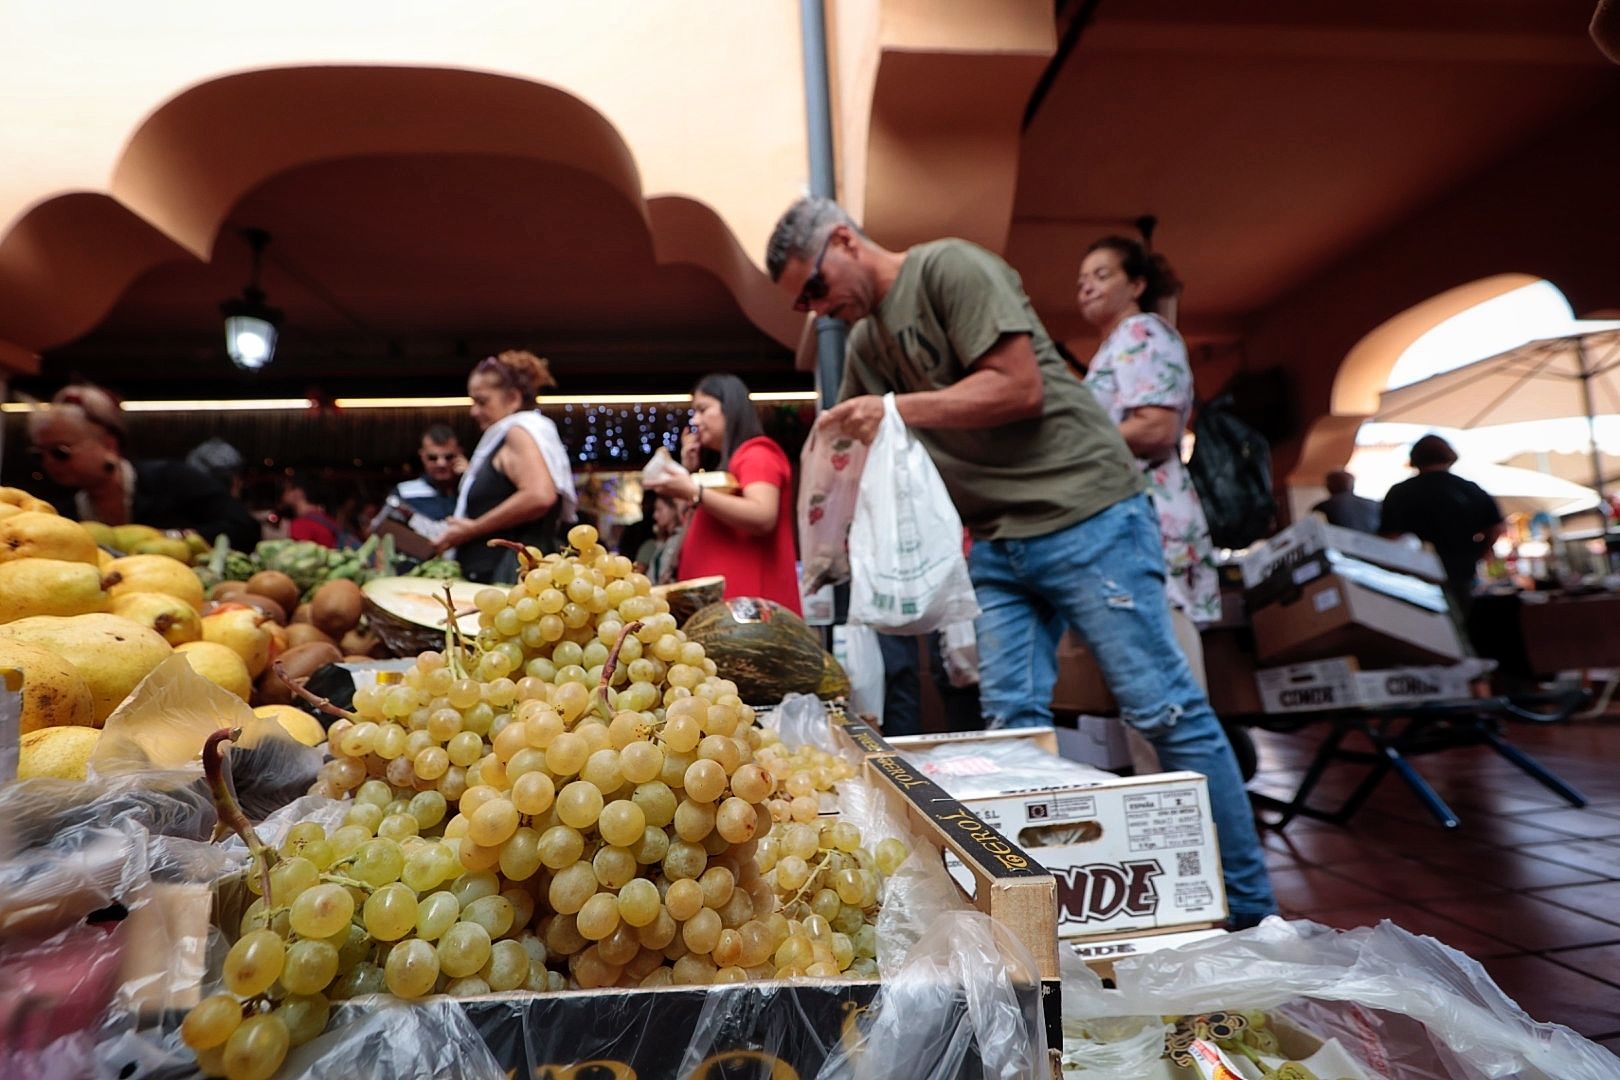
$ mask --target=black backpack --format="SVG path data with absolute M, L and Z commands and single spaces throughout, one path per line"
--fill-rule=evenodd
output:
M 1193 427 L 1196 442 L 1188 468 L 1210 528 L 1212 540 L 1216 547 L 1234 549 L 1245 547 L 1272 534 L 1277 507 L 1273 492 L 1269 445 L 1264 436 L 1233 414 L 1230 395 L 1223 395 L 1201 407 Z

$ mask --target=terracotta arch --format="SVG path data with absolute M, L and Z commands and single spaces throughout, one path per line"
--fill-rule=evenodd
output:
M 797 340 L 800 321 L 773 299 L 769 281 L 746 256 L 717 212 L 681 195 L 645 198 L 633 154 L 617 130 L 599 111 L 564 89 L 516 77 L 451 68 L 323 66 L 278 68 L 227 75 L 189 88 L 157 108 L 129 138 L 106 193 L 69 193 L 46 200 L 27 211 L 0 243 L 0 337 L 34 353 L 86 332 L 141 273 L 176 258 L 208 259 L 231 208 L 255 186 L 288 169 L 334 158 L 383 153 L 481 153 L 533 158 L 576 168 L 607 182 L 639 210 L 661 262 L 690 262 L 713 273 L 730 288 L 746 315 L 766 333 L 789 346 Z
M 1313 422 L 1302 440 L 1300 454 L 1287 479 L 1288 486 L 1320 486 L 1326 473 L 1344 466 L 1354 449 L 1356 435 L 1361 425 L 1378 411 L 1379 398 L 1398 359 L 1411 344 L 1441 322 L 1486 301 L 1543 279 L 1525 273 L 1503 273 L 1476 280 L 1444 291 L 1389 318 L 1360 339 L 1342 359 L 1332 384 L 1329 413 Z

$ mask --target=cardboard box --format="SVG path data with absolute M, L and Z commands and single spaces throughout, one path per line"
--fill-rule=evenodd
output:
M 1269 604 L 1251 613 L 1258 662 L 1283 663 L 1353 654 L 1368 666 L 1451 663 L 1466 655 L 1459 633 L 1449 614 L 1427 610 L 1384 594 L 1335 573 L 1322 576 L 1303 585 L 1296 600 Z
M 1314 517 L 1309 517 L 1282 530 L 1251 548 L 1241 563 L 1244 588 L 1253 588 L 1280 569 L 1293 565 L 1320 551 L 1333 550 L 1374 565 L 1416 576 L 1430 582 L 1445 582 L 1444 570 L 1437 555 L 1431 549 L 1414 547 L 1403 541 L 1392 540 L 1330 525 Z
M 1227 911 L 1219 853 L 1209 806 L 1206 777 L 1189 771 L 1123 778 L 1093 770 L 1060 787 L 1002 790 L 994 772 L 966 771 L 966 775 L 936 775 L 942 787 L 971 814 L 1006 837 L 1051 872 L 1056 881 L 1058 936 L 1095 938 L 1139 935 L 1150 931 L 1209 927 L 1226 919 Z
M 1444 587 L 1408 574 L 1390 570 L 1330 550 L 1314 553 L 1301 561 L 1279 569 L 1245 594 L 1246 607 L 1251 613 L 1275 602 L 1290 602 L 1306 583 L 1331 573 L 1336 574 L 1362 586 L 1425 609 L 1441 613 L 1450 612 L 1451 604 Z
M 1375 707 L 1470 698 L 1473 682 L 1487 674 L 1495 664 L 1473 658 L 1454 665 L 1439 667 L 1408 667 L 1363 671 L 1354 657 L 1341 657 L 1258 671 L 1254 681 L 1265 713 L 1289 713 L 1323 711 L 1355 707 Z
M 1114 715 L 1118 713 L 1118 705 L 1107 686 L 1093 656 L 1079 635 L 1069 629 L 1060 639 L 1056 652 L 1057 675 L 1051 705 L 1054 712 L 1090 715 Z
M 1135 937 L 1100 940 L 1090 938 L 1076 939 L 1064 942 L 1067 947 L 1103 978 L 1112 978 L 1114 965 L 1119 960 L 1169 948 L 1175 948 L 1227 935 L 1227 931 L 1219 926 L 1186 931 L 1149 934 Z

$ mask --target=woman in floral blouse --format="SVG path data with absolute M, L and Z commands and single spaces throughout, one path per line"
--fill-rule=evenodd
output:
M 1180 457 L 1180 443 L 1193 404 L 1194 389 L 1185 346 L 1176 330 L 1153 311 L 1159 303 L 1174 296 L 1181 286 L 1162 257 L 1152 256 L 1134 240 L 1111 235 L 1092 244 L 1082 260 L 1076 296 L 1083 316 L 1097 328 L 1103 339 L 1084 380 L 1116 423 L 1149 480 L 1151 495 L 1159 515 L 1167 575 L 1167 591 L 1177 635 L 1196 675 L 1203 681 L 1203 664 L 1197 624 L 1214 621 L 1220 614 L 1219 589 L 1208 526 L 1190 477 Z

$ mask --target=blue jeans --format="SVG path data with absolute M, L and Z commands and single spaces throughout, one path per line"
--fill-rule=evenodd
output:
M 1166 770 L 1191 770 L 1207 776 L 1211 809 L 1219 843 L 1230 910 L 1234 918 L 1251 919 L 1277 911 L 1244 784 L 1228 739 L 1174 639 L 1164 588 L 1165 571 L 1157 517 L 1146 495 L 1123 501 L 1078 524 L 1041 537 L 973 542 L 969 566 L 982 613 L 976 623 L 980 659 L 982 711 L 991 726 L 1032 726 L 1052 724 L 1050 704 L 1056 677 L 1055 651 L 1065 623 L 1084 637 L 1124 718 L 1153 743 Z

